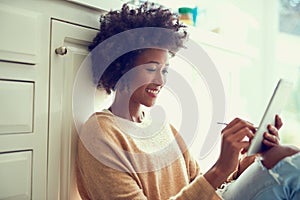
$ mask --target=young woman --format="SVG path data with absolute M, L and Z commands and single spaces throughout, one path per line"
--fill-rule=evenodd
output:
M 125 4 L 120 11 L 111 11 L 101 18 L 100 30 L 90 47 L 92 58 L 94 79 L 99 87 L 105 89 L 107 93 L 115 92 L 115 98 L 110 108 L 92 115 L 82 128 L 78 145 L 77 164 L 78 169 L 77 184 L 82 199 L 108 200 L 112 199 L 135 200 L 183 199 L 196 200 L 221 199 L 215 190 L 223 184 L 238 165 L 240 153 L 248 148 L 249 142 L 243 141 L 244 137 L 252 138 L 255 130 L 252 124 L 239 118 L 234 119 L 222 132 L 222 143 L 220 157 L 210 170 L 202 175 L 196 160 L 190 155 L 186 145 L 175 128 L 170 124 L 158 117 L 154 118 L 146 111 L 145 107 L 152 108 L 166 82 L 169 66 L 170 55 L 174 55 L 183 45 L 186 38 L 185 27 L 179 22 L 178 17 L 169 10 L 146 3 L 138 8 L 131 9 Z M 105 59 L 110 60 L 111 53 L 104 53 L 122 51 L 122 47 L 119 39 L 107 41 L 122 32 L 144 27 L 153 27 L 166 29 L 172 32 L 171 37 L 155 32 L 145 32 L 121 39 L 133 43 L 141 43 L 146 47 L 127 52 L 111 62 L 107 68 L 103 67 Z M 276 127 L 270 125 L 269 132 L 265 134 L 264 142 L 268 147 L 276 146 L 279 140 L 277 130 L 281 125 L 280 117 L 276 117 Z M 97 50 L 97 46 L 104 43 L 106 44 Z

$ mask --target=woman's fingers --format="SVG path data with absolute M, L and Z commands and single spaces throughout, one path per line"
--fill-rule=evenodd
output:
M 247 127 L 254 132 L 256 131 L 256 130 L 252 123 L 246 121 L 238 118 L 236 118 L 230 122 L 222 131 L 222 133 L 230 131 L 232 133 L 239 131 L 242 127 Z
M 245 136 L 246 137 L 250 140 L 254 137 L 253 126 L 254 125 L 249 125 L 251 124 L 240 119 L 240 121 L 236 123 L 232 126 L 223 131 L 223 139 L 224 145 L 228 146 L 232 152 L 233 151 L 236 152 L 240 152 L 241 149 L 247 149 L 249 145 L 249 141 L 245 140 Z
M 278 143 L 274 142 L 272 142 L 269 140 L 264 139 L 263 141 L 263 145 L 264 144 L 269 147 L 273 147 L 278 145 Z M 275 138 L 275 140 L 276 140 L 276 139 Z
M 255 129 L 253 125 L 253 124 L 250 123 L 244 120 L 237 118 L 236 118 L 227 125 L 227 127 L 223 129 L 222 134 L 222 140 L 221 151 L 220 156 L 217 163 L 219 168 L 228 173 L 229 171 L 230 173 L 234 170 L 235 170 L 237 165 L 239 156 L 241 151 L 248 148 L 249 146 L 249 141 L 248 141 L 243 138 L 247 137 L 251 140 L 254 136 Z
M 235 138 L 234 139 L 238 144 L 237 148 L 240 150 L 241 149 L 242 149 L 241 153 L 243 154 L 247 152 L 250 145 L 249 141 L 253 140 L 254 134 L 248 127 L 246 127 L 240 130 L 236 133 L 233 135 L 231 136 Z M 249 140 L 247 141 L 244 140 L 245 137 L 248 137 Z
M 269 127 L 267 127 L 270 134 L 277 137 L 279 140 L 279 135 L 278 130 L 275 126 L 269 125 L 267 126 Z
M 270 134 L 266 132 L 265 131 L 264 136 L 263 143 L 267 146 L 271 147 L 275 146 L 279 144 L 279 138 L 274 135 Z
M 232 133 L 228 136 L 232 138 L 233 138 L 234 141 L 241 141 L 246 137 L 248 137 L 250 141 L 254 136 L 254 134 L 252 130 L 251 131 L 249 127 L 244 127 L 240 129 L 239 129 L 235 132 L 232 134 Z
M 280 117 L 278 116 L 280 115 L 276 115 L 275 118 L 275 126 L 278 130 L 282 127 L 283 123 Z
M 273 147 L 279 144 L 280 139 L 279 137 L 278 130 L 275 126 L 269 125 L 268 126 L 268 132 L 265 132 L 264 134 L 264 138 L 263 142 L 266 146 L 271 147 Z

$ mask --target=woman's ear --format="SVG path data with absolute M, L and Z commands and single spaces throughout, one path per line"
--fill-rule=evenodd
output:
M 124 93 L 130 93 L 129 80 L 125 77 L 124 76 L 122 77 L 121 78 L 116 85 L 116 91 L 118 91 Z

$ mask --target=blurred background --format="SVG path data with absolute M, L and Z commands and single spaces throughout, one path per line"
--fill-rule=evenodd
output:
M 280 136 L 282 143 L 286 143 L 293 144 L 300 147 L 300 135 L 299 131 L 300 123 L 300 101 L 299 97 L 300 85 L 299 79 L 300 69 L 300 0 L 245 0 L 241 1 L 237 0 L 160 0 L 156 2 L 174 10 L 181 16 L 182 21 L 190 27 L 190 38 L 199 43 L 215 64 L 221 76 L 224 85 L 226 97 L 226 122 L 230 122 L 235 117 L 239 117 L 247 120 L 258 126 L 276 85 L 278 80 L 282 78 L 288 79 L 294 83 L 294 89 L 281 115 L 284 125 L 280 132 Z M 199 159 L 206 170 L 210 163 L 217 158 L 219 145 L 216 145 L 213 151 L 207 157 Z M 198 156 L 200 147 L 204 137 L 203 131 L 205 128 L 199 134 L 201 135 L 191 147 L 192 151 Z M 193 84 L 195 91 L 204 91 L 205 97 L 200 100 L 203 104 L 209 102 L 207 92 L 207 88 L 199 86 L 199 84 Z M 179 72 L 184 73 L 185 69 L 180 68 L 183 61 L 177 57 L 173 64 Z M 211 104 L 204 112 L 204 117 L 210 118 Z M 139 1 L 132 1 L 133 5 L 141 2 Z M 191 71 L 189 76 L 192 78 L 194 72 Z M 180 113 L 174 113 L 174 116 L 180 116 Z

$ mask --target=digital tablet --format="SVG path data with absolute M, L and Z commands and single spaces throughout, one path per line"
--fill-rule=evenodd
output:
M 252 140 L 249 148 L 247 154 L 248 156 L 261 152 L 263 148 L 263 136 L 264 132 L 268 132 L 267 128 L 268 124 L 275 125 L 275 118 L 276 114 L 280 114 L 286 103 L 292 90 L 293 86 L 292 82 L 289 81 L 284 79 L 280 79 L 278 82 L 276 87 L 266 109 L 262 119 L 253 139 Z

